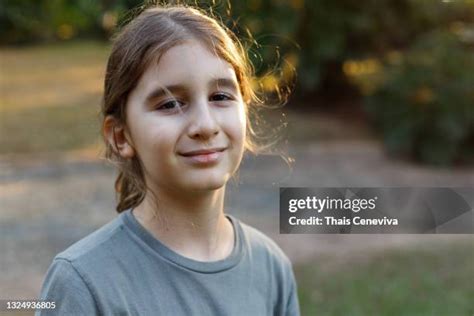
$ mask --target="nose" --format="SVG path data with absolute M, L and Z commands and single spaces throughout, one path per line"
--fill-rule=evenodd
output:
M 194 109 L 191 112 L 190 124 L 189 127 L 188 134 L 190 138 L 202 140 L 206 140 L 210 139 L 219 133 L 219 126 L 212 109 L 207 100 L 202 100 L 195 103 Z

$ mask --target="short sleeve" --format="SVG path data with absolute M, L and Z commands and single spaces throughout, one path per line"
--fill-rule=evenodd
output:
M 40 295 L 40 300 L 54 302 L 57 308 L 49 310 L 45 309 L 36 311 L 35 316 L 60 315 L 99 315 L 95 300 L 92 294 L 81 276 L 70 262 L 64 259 L 55 259 L 48 270 Z
M 290 289 L 288 298 L 286 306 L 286 315 L 289 316 L 300 316 L 300 312 L 296 282 L 293 271 L 290 264 L 289 275 L 289 279 Z

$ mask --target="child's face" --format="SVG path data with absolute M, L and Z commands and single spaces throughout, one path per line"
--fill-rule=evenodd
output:
M 190 41 L 170 49 L 162 55 L 158 63 L 151 64 L 140 79 L 135 89 L 130 93 L 127 103 L 127 125 L 130 132 L 131 143 L 144 165 L 147 184 L 159 189 L 190 191 L 213 190 L 222 187 L 237 169 L 243 156 L 246 125 L 244 105 L 235 73 L 231 65 L 212 53 L 197 41 Z

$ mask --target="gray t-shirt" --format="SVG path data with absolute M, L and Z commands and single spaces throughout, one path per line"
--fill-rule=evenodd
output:
M 290 261 L 275 243 L 259 231 L 241 222 L 233 216 L 226 215 L 234 227 L 235 239 L 234 247 L 230 255 L 222 260 L 210 262 L 196 261 L 176 253 L 151 235 L 135 218 L 132 212 L 128 210 L 120 214 L 117 218 L 56 256 L 47 273 L 40 296 L 41 300 L 56 301 L 56 310 L 37 311 L 36 315 L 220 315 L 300 315 L 296 285 Z

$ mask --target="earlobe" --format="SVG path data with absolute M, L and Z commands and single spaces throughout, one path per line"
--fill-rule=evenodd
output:
M 121 143 L 117 142 L 118 151 L 121 156 L 126 159 L 130 159 L 134 157 L 135 153 L 135 151 L 134 149 L 129 142 L 126 137 L 124 137 L 125 141 Z
M 130 138 L 127 134 L 125 127 L 117 121 L 117 119 L 111 116 L 107 116 L 104 121 L 103 128 L 103 133 L 109 144 L 114 148 L 115 152 L 125 159 L 129 159 L 134 157 L 135 151 L 132 145 Z

